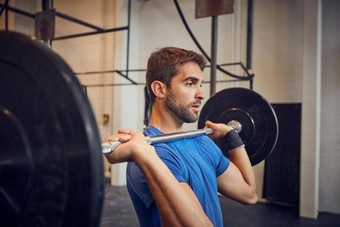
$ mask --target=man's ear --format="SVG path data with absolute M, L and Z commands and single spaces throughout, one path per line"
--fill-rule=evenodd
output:
M 167 87 L 163 82 L 157 81 L 153 81 L 151 84 L 151 89 L 155 96 L 161 99 L 165 98 L 166 90 L 167 92 Z

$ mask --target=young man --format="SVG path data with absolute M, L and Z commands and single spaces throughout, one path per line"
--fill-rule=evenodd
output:
M 232 128 L 224 124 L 215 124 L 208 121 L 205 126 L 212 128 L 214 132 L 210 139 L 206 136 L 199 136 L 194 138 L 156 144 L 152 146 L 148 145 L 142 135 L 131 130 L 119 130 L 120 135 L 115 135 L 107 138 L 106 141 L 118 139 L 125 143 L 121 145 L 111 154 L 106 156 L 110 163 L 129 161 L 127 169 L 127 187 L 140 222 L 140 226 L 223 226 L 222 215 L 218 198 L 218 192 L 227 197 L 246 204 L 253 204 L 257 201 L 255 179 L 249 159 L 239 136 Z M 152 114 L 149 127 L 144 131 L 145 136 L 180 132 L 184 123 L 195 122 L 198 118 L 198 114 L 201 102 L 205 97 L 201 87 L 203 80 L 202 72 L 206 63 L 202 56 L 194 52 L 172 47 L 167 47 L 154 52 L 149 58 L 146 76 L 146 82 L 153 104 Z M 230 161 L 224 157 L 221 151 L 212 140 L 221 140 L 230 153 Z

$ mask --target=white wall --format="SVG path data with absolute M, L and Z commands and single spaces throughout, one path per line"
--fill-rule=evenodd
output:
M 301 102 L 302 92 L 301 94 L 302 80 L 302 37 L 303 33 L 302 28 L 302 14 L 301 1 L 261 1 L 256 0 L 254 4 L 253 31 L 253 50 L 252 58 L 253 72 L 255 73 L 254 84 L 254 90 L 261 94 L 271 103 L 278 103 Z M 264 167 L 264 161 L 254 167 L 257 185 L 257 193 L 261 199 L 263 187 Z
M 299 206 L 300 212 L 300 216 L 314 218 L 318 217 L 319 197 L 319 179 L 320 157 L 320 116 L 321 78 L 321 56 L 322 22 L 322 16 L 321 1 L 317 0 L 309 0 L 307 4 L 303 4 L 303 51 L 302 76 L 303 80 L 302 87 L 302 105 L 301 134 L 300 169 L 300 201 Z
M 254 2 L 254 25 L 253 32 L 254 36 L 253 51 L 253 70 L 255 74 L 254 86 L 254 90 L 258 91 L 272 103 L 301 102 L 302 70 L 302 40 L 303 32 L 302 28 L 303 24 L 302 5 L 302 1 L 272 1 L 258 0 Z
M 338 144 L 340 136 L 340 120 L 338 112 L 339 112 L 340 96 L 340 75 L 339 77 L 340 67 L 339 63 L 340 57 L 340 18 L 339 14 L 340 10 L 340 1 L 334 0 L 324 0 L 322 6 L 323 13 L 322 34 L 322 63 L 321 100 L 321 136 L 320 159 L 320 188 L 319 195 L 320 199 L 319 208 L 320 211 L 327 211 L 336 213 L 340 213 L 340 149 Z

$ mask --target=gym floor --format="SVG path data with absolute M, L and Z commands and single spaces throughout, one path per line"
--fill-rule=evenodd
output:
M 287 227 L 312 227 L 316 226 L 329 227 L 340 227 L 340 215 L 338 215 L 327 213 L 320 213 L 317 220 L 303 218 L 299 218 L 298 213 L 298 208 L 296 207 L 279 205 L 275 204 L 261 203 L 251 206 L 242 205 L 224 197 L 220 197 L 220 201 L 224 220 L 224 226 L 233 227 L 259 227 L 268 226 L 273 227 L 278 226 Z M 130 227 L 139 226 L 137 217 L 125 186 L 117 187 L 106 184 L 104 205 L 103 208 L 101 223 L 101 227 Z

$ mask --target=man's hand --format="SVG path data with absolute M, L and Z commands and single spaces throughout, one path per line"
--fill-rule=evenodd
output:
M 214 130 L 213 134 L 209 135 L 209 139 L 210 138 L 214 141 L 216 141 L 222 138 L 231 130 L 233 130 L 233 128 L 225 124 L 221 123 L 213 123 L 210 121 L 206 121 L 206 126 L 203 128 L 210 128 Z
M 153 146 L 149 145 L 146 141 L 144 136 L 142 133 L 136 132 L 130 129 L 119 129 L 118 134 L 112 135 L 106 138 L 103 142 L 119 141 L 123 143 L 117 147 L 112 153 L 105 155 L 109 163 L 113 164 L 116 163 L 131 161 L 138 161 L 141 156 L 146 157 L 150 155 L 156 155 L 156 153 Z

